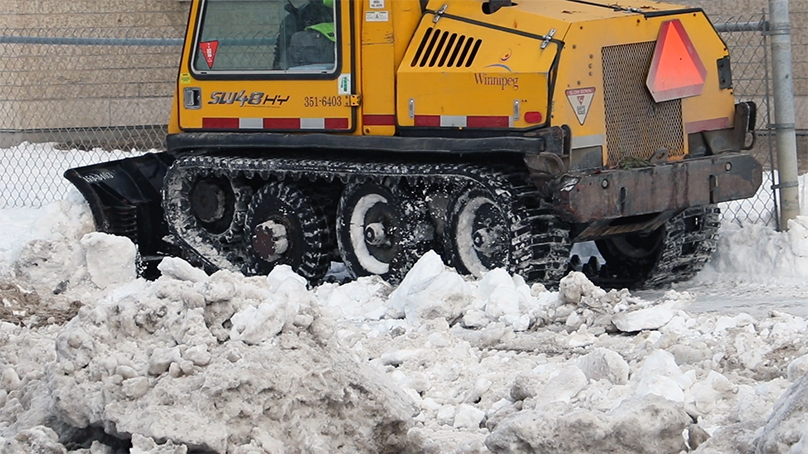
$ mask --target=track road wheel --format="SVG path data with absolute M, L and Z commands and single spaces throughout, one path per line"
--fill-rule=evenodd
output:
M 291 266 L 293 270 L 313 283 L 319 282 L 325 275 L 330 265 L 329 254 L 333 248 L 326 215 L 321 208 L 312 203 L 312 198 L 306 190 L 295 185 L 279 182 L 272 182 L 259 189 L 253 197 L 248 207 L 245 225 L 245 246 L 249 252 L 249 262 L 244 272 L 251 274 L 267 274 L 277 265 L 285 264 Z
M 651 288 L 691 278 L 700 271 L 715 250 L 717 242 L 717 232 L 720 225 L 718 207 L 708 206 L 690 208 L 669 220 L 661 228 L 649 233 L 624 235 L 596 241 L 597 248 L 607 263 L 601 268 L 600 277 L 604 279 L 603 284 L 633 288 Z
M 190 211 L 201 227 L 213 234 L 223 233 L 229 226 L 233 218 L 235 199 L 235 195 L 230 183 L 227 179 L 220 177 L 204 177 L 196 180 L 193 185 L 189 194 Z
M 344 264 L 354 277 L 366 276 L 376 274 L 393 283 L 399 282 L 414 264 L 417 259 L 430 249 L 434 233 L 427 221 L 427 208 L 425 203 L 405 189 L 394 184 L 387 185 L 370 182 L 349 184 L 344 190 L 337 211 L 337 241 Z
M 459 272 L 480 277 L 490 270 L 501 267 L 507 267 L 510 261 L 510 223 L 506 214 L 496 201 L 495 197 L 483 188 L 473 187 L 460 192 L 450 203 L 447 224 L 449 231 L 444 237 L 448 243 L 445 248 L 450 254 L 450 262 Z
M 553 212 L 535 207 L 529 197 L 519 197 L 514 194 L 521 194 L 521 186 L 508 189 L 504 181 L 490 179 L 491 187 L 476 183 L 462 189 L 449 201 L 444 239 L 444 246 L 447 262 L 461 273 L 481 277 L 490 270 L 502 268 L 513 274 L 520 274 L 527 282 L 541 282 L 551 287 L 556 286 L 566 272 L 570 248 L 569 227 L 558 219 Z
M 247 205 L 252 195 L 251 187 L 236 179 L 232 179 L 203 170 L 190 170 L 174 164 L 168 171 L 163 189 L 163 210 L 170 230 L 189 250 L 187 255 L 192 262 L 204 264 L 207 271 L 211 272 L 221 268 L 240 270 L 243 260 L 241 250 L 242 237 Z M 208 250 L 210 256 L 203 260 L 193 259 L 198 252 L 190 252 L 202 249 Z

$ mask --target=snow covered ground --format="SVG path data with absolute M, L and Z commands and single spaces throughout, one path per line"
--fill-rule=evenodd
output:
M 787 233 L 753 224 L 723 226 L 717 255 L 697 278 L 662 291 L 629 292 L 596 288 L 579 272 L 566 277 L 558 292 L 497 270 L 476 281 L 445 267 L 435 253 L 427 254 L 395 289 L 375 277 L 307 289 L 303 280 L 283 266 L 263 278 L 223 272 L 208 276 L 179 259 L 164 259 L 158 281 L 136 278 L 133 246 L 128 240 L 94 232 L 90 211 L 76 191 L 68 191 L 63 199 L 38 209 L 19 208 L 0 210 L 0 389 L 0 454 L 13 453 L 338 453 L 410 452 L 415 453 L 808 453 L 808 217 L 793 221 Z

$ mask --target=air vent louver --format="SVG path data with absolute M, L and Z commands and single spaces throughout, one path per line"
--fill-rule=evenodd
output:
M 411 67 L 470 67 L 473 62 L 482 43 L 482 40 L 451 32 L 431 28 L 426 30 L 418 49 L 411 63 Z

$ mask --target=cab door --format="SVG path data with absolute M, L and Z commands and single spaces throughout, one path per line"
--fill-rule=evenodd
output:
M 193 3 L 178 81 L 178 127 L 184 131 L 305 132 L 349 132 L 354 129 L 355 115 L 351 95 L 355 93 L 352 61 L 351 2 L 346 0 L 199 0 Z

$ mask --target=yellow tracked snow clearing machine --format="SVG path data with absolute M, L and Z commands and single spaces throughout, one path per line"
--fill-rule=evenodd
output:
M 324 278 L 332 261 L 342 261 L 353 276 L 377 275 L 397 281 L 430 248 L 460 272 L 477 276 L 501 267 L 530 281 L 554 285 L 569 270 L 571 245 L 594 240 L 605 264 L 587 262 L 586 271 L 602 285 L 655 286 L 693 276 L 716 249 L 720 202 L 751 197 L 761 183 L 761 165 L 747 153 L 754 141 L 755 104 L 734 101 L 729 51 L 702 10 L 645 0 L 354 0 L 192 0 L 165 152 L 69 170 L 66 175 L 88 200 L 99 230 L 133 238 L 147 264 L 176 253 L 211 272 L 221 268 L 261 275 L 284 263 L 315 284 Z

